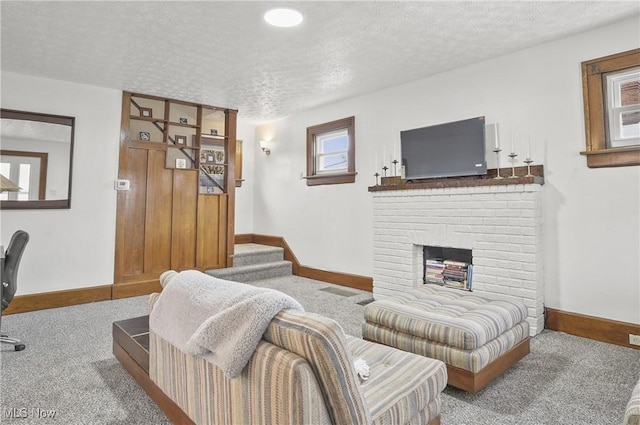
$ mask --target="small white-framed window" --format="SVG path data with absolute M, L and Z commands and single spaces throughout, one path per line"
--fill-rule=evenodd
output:
M 335 173 L 339 173 L 347 171 L 348 167 L 349 135 L 346 128 L 326 133 L 321 133 L 316 136 L 316 169 L 318 174 Z
M 640 145 L 640 67 L 636 67 L 622 72 L 611 73 L 606 76 L 607 92 L 607 103 L 608 109 L 607 113 L 609 136 L 609 143 L 611 148 L 629 146 Z
M 591 168 L 633 166 L 640 166 L 640 141 L 634 139 L 634 133 L 638 128 L 638 100 L 633 100 L 638 94 L 638 82 L 640 78 L 632 76 L 640 69 L 640 48 L 581 62 L 585 127 L 585 150 L 579 153 L 586 156 L 587 166 Z
M 311 186 L 318 185 L 350 183 L 354 183 L 356 174 L 355 165 L 355 117 L 349 117 L 313 126 L 307 128 L 307 185 Z

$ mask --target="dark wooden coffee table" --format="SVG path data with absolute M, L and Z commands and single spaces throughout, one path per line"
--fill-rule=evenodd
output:
M 119 321 L 113 323 L 113 331 L 114 353 L 115 355 L 115 344 L 118 344 L 148 375 L 149 371 L 149 316 L 147 315 Z
M 182 410 L 179 406 L 164 393 L 149 377 L 149 315 L 113 322 L 113 352 L 115 357 L 158 406 L 174 424 L 195 424 Z

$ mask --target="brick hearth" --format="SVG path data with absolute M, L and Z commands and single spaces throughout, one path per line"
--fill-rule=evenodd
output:
M 498 298 L 523 300 L 529 310 L 529 320 L 532 336 L 544 329 L 544 279 L 542 253 L 542 186 L 538 184 L 503 184 L 490 186 L 407 189 L 372 191 L 374 199 L 374 253 L 373 292 L 376 299 L 422 285 L 422 246 L 431 245 L 472 250 L 474 270 L 473 293 Z

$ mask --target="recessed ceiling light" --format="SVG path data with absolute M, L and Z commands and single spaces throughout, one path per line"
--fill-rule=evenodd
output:
M 265 21 L 274 26 L 281 27 L 291 27 L 299 25 L 302 22 L 303 18 L 302 14 L 296 10 L 288 8 L 279 8 L 275 9 L 272 9 L 266 12 L 264 16 Z

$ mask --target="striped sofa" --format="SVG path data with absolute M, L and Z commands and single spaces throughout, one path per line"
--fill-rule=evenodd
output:
M 640 381 L 639 379 L 632 392 L 632 394 L 628 402 L 625 413 L 623 425 L 640 425 Z
M 238 377 L 228 378 L 216 367 L 202 358 L 184 353 L 151 331 L 149 353 L 149 377 L 195 424 L 249 424 L 253 425 L 280 424 L 346 425 L 351 424 L 423 424 L 436 425 L 440 423 L 441 393 L 446 386 L 447 372 L 445 363 L 346 335 L 335 321 L 316 314 L 286 310 L 279 313 L 273 318 L 246 367 Z M 371 368 L 368 380 L 361 380 L 355 371 L 354 359 L 363 358 Z M 150 304 L 152 309 L 156 297 L 152 296 Z
M 433 284 L 426 284 L 420 287 L 378 300 L 366 306 L 364 313 L 363 338 L 431 358 L 442 360 L 447 364 L 449 385 L 474 393 L 481 389 L 516 362 L 529 353 L 529 326 L 527 320 L 527 309 L 524 303 L 486 299 L 470 293 Z

